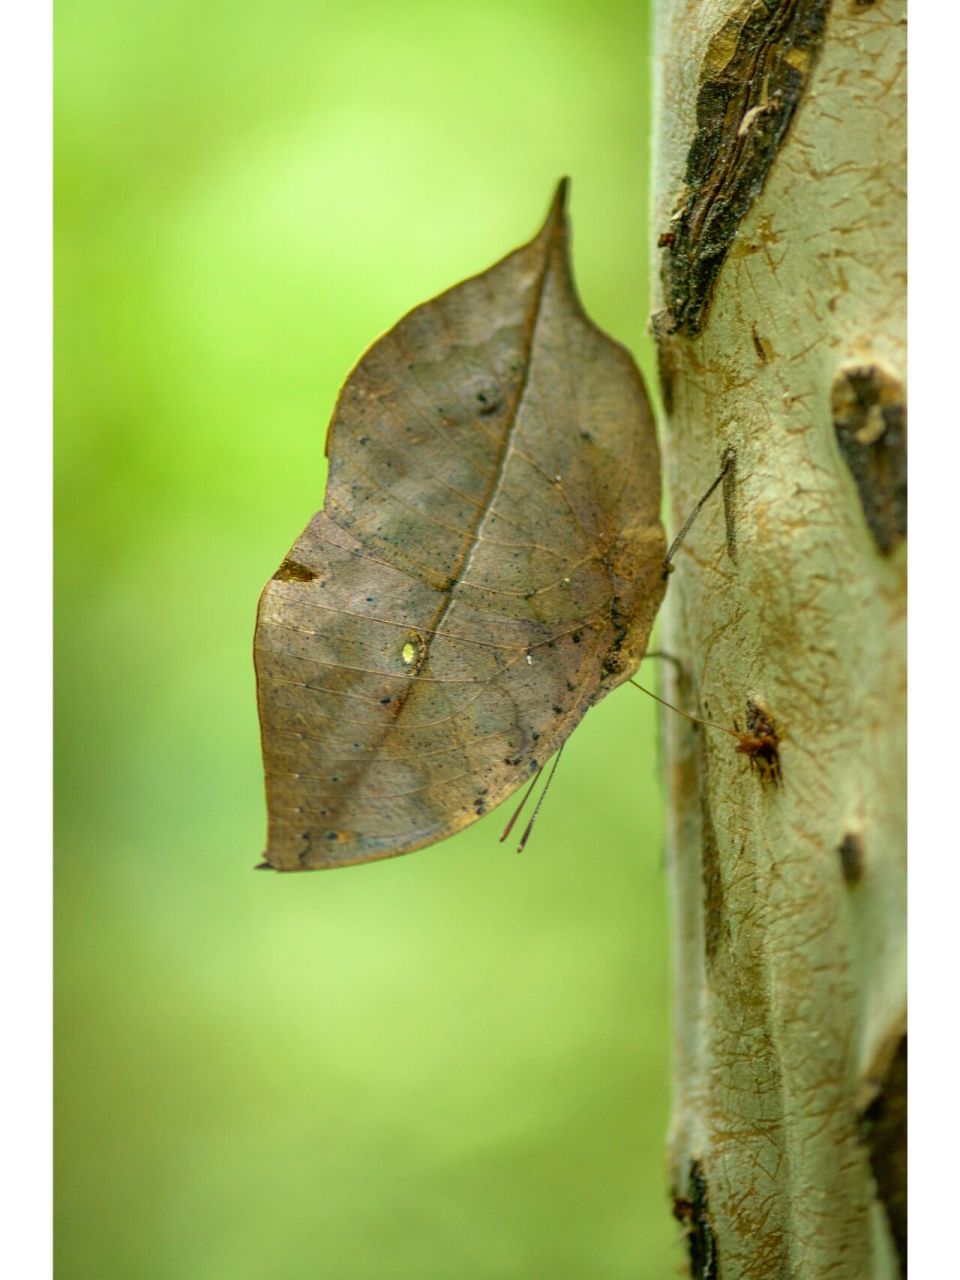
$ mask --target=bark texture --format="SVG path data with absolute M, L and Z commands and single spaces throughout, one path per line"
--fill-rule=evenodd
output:
M 655 219 L 661 299 L 653 323 L 659 351 L 668 489 L 674 516 L 682 517 L 728 457 L 735 458 L 719 501 L 706 508 L 681 551 L 667 598 L 664 647 L 681 661 L 667 695 L 680 706 L 751 734 L 752 754 L 724 736 L 669 715 L 665 721 L 670 801 L 669 859 L 675 946 L 675 1094 L 669 1169 L 695 1277 L 864 1280 L 905 1274 L 905 484 L 905 4 L 900 0 L 658 0 Z

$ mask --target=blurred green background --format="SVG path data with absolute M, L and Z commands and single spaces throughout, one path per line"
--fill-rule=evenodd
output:
M 576 731 L 527 853 L 497 843 L 502 811 L 442 846 L 374 866 L 302 876 L 253 875 L 265 828 L 250 644 L 258 592 L 322 498 L 324 428 L 340 383 L 363 348 L 411 306 L 498 258 L 536 230 L 558 176 L 571 173 L 576 272 L 588 311 L 635 350 L 646 352 L 647 5 L 640 3 L 430 3 L 198 0 L 59 0 L 56 13 L 57 685 L 57 1274 L 60 1280 L 434 1280 L 655 1278 L 678 1274 L 683 1258 L 669 1214 L 663 1152 L 668 1100 L 666 937 L 653 705 L 628 688 L 612 696 Z

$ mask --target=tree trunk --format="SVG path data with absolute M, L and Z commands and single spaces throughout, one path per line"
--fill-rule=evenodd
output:
M 683 515 L 730 458 L 721 500 L 711 500 L 680 551 L 667 599 L 664 648 L 680 661 L 666 694 L 677 705 L 744 732 L 740 742 L 668 714 L 669 861 L 674 937 L 675 1094 L 669 1159 L 677 1215 L 685 1224 L 694 1277 L 866 1280 L 903 1274 L 905 1266 L 905 188 L 905 4 L 900 0 L 658 0 L 655 219 L 661 297 L 653 325 L 658 344 L 668 493 L 675 518 Z

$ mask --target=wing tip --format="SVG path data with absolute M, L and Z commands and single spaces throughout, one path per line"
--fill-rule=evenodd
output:
M 569 176 L 563 176 L 558 180 L 541 234 L 551 236 L 556 233 L 565 231 L 567 219 L 567 206 L 571 181 Z

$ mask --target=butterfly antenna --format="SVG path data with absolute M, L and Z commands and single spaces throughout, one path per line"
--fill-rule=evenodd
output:
M 529 838 L 546 795 L 557 769 L 563 750 L 562 744 L 555 758 L 546 782 L 542 790 L 530 819 L 524 831 L 517 849 L 518 854 L 522 852 Z
M 673 655 L 661 650 L 647 650 L 643 659 L 644 661 L 649 659 L 665 661 L 671 663 L 674 667 L 678 674 L 682 675 L 683 671 L 683 666 L 680 660 Z
M 697 716 L 678 708 L 631 678 L 629 682 L 635 687 L 669 709 L 695 723 L 718 730 L 740 742 L 743 736 L 724 726 L 717 723 Z
M 521 813 L 525 807 L 543 771 L 544 766 L 542 764 L 537 771 L 522 798 L 519 804 L 514 811 L 500 838 L 499 842 L 503 843 L 508 837 Z
M 665 557 L 662 568 L 662 574 L 665 579 L 672 571 L 672 560 L 704 505 L 727 476 L 735 462 L 735 454 L 733 450 L 728 450 L 724 456 L 721 471 L 693 508 L 669 548 Z

